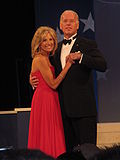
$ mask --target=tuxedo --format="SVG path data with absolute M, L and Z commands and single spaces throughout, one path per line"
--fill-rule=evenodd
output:
M 66 117 L 72 120 L 76 119 L 80 119 L 84 117 L 95 117 L 95 125 L 96 125 L 96 119 L 97 114 L 96 107 L 96 103 L 94 91 L 93 76 L 93 69 L 99 71 L 103 72 L 105 71 L 107 66 L 104 58 L 102 54 L 98 48 L 97 49 L 97 45 L 95 41 L 86 39 L 87 38 L 81 38 L 78 34 L 77 37 L 74 43 L 70 52 L 73 53 L 79 51 L 83 54 L 82 60 L 80 64 L 79 61 L 80 60 L 76 60 L 67 73 L 64 79 L 60 85 L 58 89 L 59 91 L 59 96 L 61 108 L 63 119 L 63 124 Z M 57 75 L 61 72 L 62 68 L 60 58 L 61 50 L 62 46 L 62 42 L 60 42 L 59 44 L 58 42 L 58 47 L 54 56 L 54 63 L 56 74 Z M 95 127 L 94 139 L 97 139 L 96 138 L 96 126 Z M 91 143 L 93 142 L 88 141 L 87 143 Z M 96 140 L 92 143 L 96 143 Z M 74 135 L 73 137 L 73 142 L 74 140 Z M 82 130 L 82 126 L 80 129 Z M 74 141 L 73 145 L 75 145 Z

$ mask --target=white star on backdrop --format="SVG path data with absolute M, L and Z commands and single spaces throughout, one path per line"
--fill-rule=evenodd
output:
M 64 36 L 65 35 L 61 34 L 59 28 L 57 26 L 56 30 L 58 41 L 59 42 L 63 40 Z
M 96 71 L 97 75 L 97 80 L 104 79 L 102 80 L 107 80 L 107 76 L 106 75 L 109 71 L 110 70 L 106 70 L 106 72 L 102 72 Z
M 91 12 L 90 11 L 88 18 L 89 19 L 81 19 L 79 20 L 85 24 L 83 32 L 88 31 L 86 30 L 91 29 L 94 33 L 94 20 L 93 20 Z

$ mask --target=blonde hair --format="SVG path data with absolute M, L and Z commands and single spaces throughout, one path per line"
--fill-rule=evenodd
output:
M 57 49 L 57 35 L 55 31 L 55 30 L 50 27 L 44 26 L 42 26 L 38 28 L 35 33 L 32 40 L 31 45 L 32 59 L 34 57 L 36 52 L 38 52 L 39 46 L 42 42 L 45 35 L 48 33 L 51 35 L 54 41 L 54 47 L 52 51 L 52 56 L 54 54 L 56 49 Z
M 73 13 L 74 14 L 76 18 L 76 22 L 79 23 L 79 17 L 77 13 L 75 11 L 71 10 L 66 10 L 61 14 L 60 18 L 60 22 L 61 24 L 63 19 L 64 13 L 69 12 Z

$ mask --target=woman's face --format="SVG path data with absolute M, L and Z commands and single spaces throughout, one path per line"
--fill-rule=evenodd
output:
M 54 40 L 50 34 L 51 33 L 46 33 L 45 36 L 44 36 L 42 41 L 40 45 L 40 51 L 42 52 L 46 52 L 48 55 L 52 50 L 53 52 L 54 46 Z

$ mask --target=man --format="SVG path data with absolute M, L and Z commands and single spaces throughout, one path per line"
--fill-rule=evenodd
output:
M 64 40 L 58 44 L 58 47 L 54 56 L 54 61 L 52 60 L 53 64 L 54 63 L 56 74 L 57 75 L 60 73 L 65 64 L 65 62 L 68 57 L 74 60 L 75 63 L 71 67 L 62 83 L 60 85 L 58 89 L 62 115 L 63 117 L 63 121 L 67 151 L 72 151 L 75 146 L 80 145 L 85 143 L 89 143 L 96 144 L 97 124 L 97 120 L 96 103 L 95 99 L 92 72 L 93 68 L 95 70 L 104 72 L 106 69 L 106 62 L 100 51 L 98 49 L 95 41 L 90 40 L 80 37 L 77 33 L 79 26 L 79 18 L 76 12 L 69 10 L 65 10 L 62 14 L 60 18 L 60 28 L 64 34 Z

